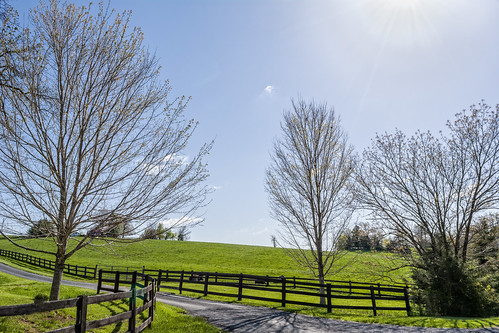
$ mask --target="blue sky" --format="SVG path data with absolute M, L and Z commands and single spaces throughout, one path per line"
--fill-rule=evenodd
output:
M 132 24 L 142 28 L 151 51 L 155 52 L 163 67 L 162 75 L 172 84 L 172 95 L 192 96 L 186 115 L 201 122 L 191 142 L 194 148 L 215 138 L 215 146 L 207 160 L 211 176 L 208 183 L 215 188 L 210 205 L 206 208 L 204 225 L 193 230 L 191 240 L 201 241 L 264 245 L 270 246 L 270 236 L 276 233 L 277 224 L 270 219 L 264 185 L 264 177 L 274 139 L 281 135 L 280 126 L 283 111 L 291 107 L 290 99 L 300 97 L 328 103 L 340 116 L 351 141 L 359 153 L 376 134 L 399 128 L 409 135 L 418 129 L 437 131 L 444 128 L 446 120 L 453 118 L 454 114 L 483 99 L 492 106 L 499 102 L 499 0 L 303 0 L 205 0 L 193 1 L 141 0 L 111 0 L 111 6 L 119 11 L 130 9 L 133 13 Z M 37 5 L 37 0 L 10 1 L 23 18 L 28 15 L 28 9 Z M 86 5 L 86 1 L 74 1 Z

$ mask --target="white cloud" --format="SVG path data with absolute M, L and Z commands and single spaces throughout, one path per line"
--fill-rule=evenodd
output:
M 158 175 L 162 169 L 163 171 L 166 166 L 176 167 L 187 164 L 189 159 L 190 158 L 186 155 L 176 154 L 171 154 L 166 156 L 165 156 L 161 162 L 159 164 L 155 165 L 150 165 L 146 164 L 142 166 L 144 167 L 142 168 L 147 169 L 147 174 L 150 175 Z
M 171 218 L 160 222 L 164 227 L 171 228 L 179 228 L 177 227 L 185 226 L 198 223 L 202 221 L 202 218 L 196 217 L 197 218 L 191 217 L 182 217 L 178 218 Z
M 186 155 L 174 154 L 170 154 L 172 155 L 168 155 L 162 160 L 166 163 L 175 162 L 173 163 L 178 163 L 183 165 L 187 164 L 189 157 Z
M 212 185 L 211 188 L 216 191 L 220 190 L 221 188 L 222 190 L 222 186 Z
M 264 92 L 268 94 L 273 94 L 273 93 L 275 89 L 275 87 L 271 85 L 267 85 L 264 89 Z

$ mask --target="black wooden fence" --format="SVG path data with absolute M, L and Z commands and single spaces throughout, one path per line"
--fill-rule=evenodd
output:
M 375 317 L 379 310 L 404 311 L 410 314 L 410 305 L 408 287 L 380 284 L 372 284 L 357 282 L 350 282 L 328 280 L 327 283 L 321 284 L 311 279 L 261 276 L 257 275 L 186 271 L 154 270 L 145 270 L 148 274 L 156 278 L 158 290 L 165 289 L 175 290 L 181 293 L 186 291 L 206 295 L 214 295 L 235 298 L 240 301 L 246 299 L 278 303 L 283 307 L 287 305 L 295 305 L 319 307 L 326 308 L 329 313 L 334 309 L 372 310 Z M 325 299 L 324 305 L 320 303 L 321 298 Z
M 144 280 L 144 285 L 141 289 L 139 284 L 133 284 L 130 291 L 91 296 L 80 296 L 75 298 L 57 301 L 51 301 L 39 304 L 35 303 L 0 307 L 0 316 L 8 316 L 23 315 L 76 307 L 77 311 L 75 325 L 70 326 L 54 330 L 49 332 L 56 333 L 83 332 L 94 329 L 113 324 L 124 320 L 128 320 L 128 332 L 142 332 L 146 327 L 150 327 L 154 317 L 154 313 L 156 298 L 156 280 L 145 275 Z M 101 303 L 116 300 L 128 300 L 129 310 L 103 319 L 87 321 L 88 305 Z M 137 316 L 148 310 L 147 318 L 137 326 Z M 137 298 L 143 299 L 143 304 L 139 307 L 137 307 Z M 142 274 L 135 272 L 135 281 Z M 127 275 L 127 272 L 122 273 Z
M 3 256 L 27 263 L 32 265 L 48 269 L 53 270 L 55 266 L 55 261 L 41 258 L 22 253 L 15 252 L 13 251 L 0 249 L 0 256 Z M 64 273 L 71 275 L 83 277 L 88 278 L 95 278 L 98 270 L 97 265 L 93 267 L 82 266 L 77 265 L 65 264 Z
M 326 308 L 329 313 L 334 309 L 344 309 L 371 310 L 376 317 L 378 310 L 403 311 L 410 315 L 410 306 L 408 286 L 399 284 L 386 284 L 349 281 L 326 280 L 324 284 L 319 284 L 317 280 L 293 277 L 278 277 L 254 275 L 211 272 L 178 271 L 164 270 L 153 270 L 142 267 L 134 269 L 142 271 L 141 276 L 150 276 L 157 279 L 157 288 L 176 290 L 180 293 L 184 291 L 208 295 L 215 295 L 235 298 L 239 300 L 248 299 L 278 303 L 283 307 L 287 305 L 300 305 Z M 129 268 L 125 272 L 121 266 L 108 266 L 103 270 L 97 268 L 102 266 L 89 267 L 66 264 L 65 273 L 90 278 L 99 278 L 98 291 L 103 290 L 118 292 L 120 284 L 134 284 L 133 275 Z M 54 261 L 43 259 L 20 253 L 0 249 L 0 255 L 23 261 L 41 267 L 53 269 Z M 102 282 L 110 282 L 114 284 L 111 288 L 103 286 Z M 327 302 L 321 303 L 321 298 Z

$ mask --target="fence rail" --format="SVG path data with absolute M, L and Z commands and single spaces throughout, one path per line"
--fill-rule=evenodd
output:
M 408 287 L 379 284 L 370 284 L 355 282 L 335 281 L 322 284 L 309 279 L 261 276 L 257 275 L 186 271 L 154 270 L 146 270 L 147 273 L 157 279 L 157 288 L 175 290 L 182 294 L 182 292 L 189 292 L 203 294 L 204 296 L 213 295 L 235 298 L 239 301 L 246 299 L 278 303 L 283 307 L 287 305 L 295 305 L 319 307 L 326 308 L 329 313 L 334 309 L 372 310 L 375 317 L 379 310 L 396 311 L 404 311 L 410 314 L 410 305 Z M 354 300 L 361 304 L 351 305 L 341 304 L 341 300 Z M 321 303 L 321 299 L 326 301 Z
M 55 261 L 34 256 L 27 254 L 6 250 L 0 249 L 0 256 L 11 258 L 15 260 L 21 261 L 36 266 L 52 270 L 54 270 L 55 266 Z M 65 264 L 64 273 L 71 275 L 88 278 L 95 278 L 98 271 L 98 265 L 91 267 L 84 266 L 78 265 Z
M 164 289 L 175 290 L 180 293 L 187 292 L 236 298 L 240 301 L 246 299 L 277 303 L 284 307 L 288 305 L 299 305 L 326 308 L 329 313 L 334 309 L 346 309 L 371 310 L 376 317 L 378 310 L 403 311 L 410 315 L 409 286 L 400 284 L 385 284 L 349 281 L 327 280 L 322 285 L 314 279 L 282 276 L 278 277 L 256 275 L 209 272 L 159 270 L 147 269 L 143 266 L 135 269 L 140 272 L 138 276 L 151 276 L 157 280 L 157 290 Z M 98 291 L 104 290 L 118 292 L 120 284 L 135 284 L 130 268 L 125 269 L 121 266 L 101 266 L 89 267 L 66 264 L 65 273 L 90 278 L 98 278 Z M 23 261 L 41 267 L 53 269 L 55 262 L 16 252 L 0 249 L 0 255 Z M 112 287 L 104 286 L 103 282 L 113 283 Z M 97 267 L 107 267 L 103 270 Z M 351 306 L 352 301 L 357 304 Z
M 77 311 L 75 325 L 70 326 L 54 330 L 49 332 L 55 333 L 76 332 L 83 332 L 94 329 L 113 324 L 124 320 L 128 320 L 128 332 L 140 332 L 151 325 L 154 318 L 154 311 L 156 299 L 156 280 L 146 276 L 142 279 L 145 281 L 144 287 L 140 289 L 136 288 L 137 284 L 133 285 L 130 291 L 90 296 L 85 295 L 70 299 L 57 301 L 51 301 L 39 304 L 35 303 L 0 307 L 0 316 L 9 316 L 22 315 L 76 307 Z M 128 311 L 105 318 L 91 321 L 87 321 L 88 305 L 97 304 L 115 300 L 128 300 L 129 307 Z M 148 316 L 142 323 L 137 326 L 137 316 L 146 311 L 148 309 Z M 143 305 L 137 308 L 137 298 L 143 299 Z M 135 281 L 140 273 L 135 273 Z

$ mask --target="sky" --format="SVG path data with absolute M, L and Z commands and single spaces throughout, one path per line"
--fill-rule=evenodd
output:
M 264 189 L 265 171 L 269 164 L 274 141 L 282 135 L 280 125 L 283 112 L 291 108 L 291 99 L 301 98 L 307 101 L 325 102 L 340 116 L 342 124 L 358 154 L 368 146 L 377 133 L 392 132 L 397 128 L 409 135 L 418 130 L 429 130 L 436 133 L 460 111 L 483 100 L 491 106 L 499 102 L 499 0 L 198 0 L 111 0 L 110 6 L 118 11 L 132 10 L 132 25 L 141 27 L 149 50 L 157 56 L 162 66 L 162 77 L 169 80 L 172 87 L 171 96 L 192 96 L 185 115 L 200 122 L 190 144 L 193 153 L 205 142 L 216 141 L 207 161 L 210 174 L 208 185 L 214 189 L 210 203 L 203 212 L 204 224 L 192 230 L 191 241 L 201 241 L 271 246 L 271 235 L 277 234 L 279 226 L 270 218 L 267 195 Z M 39 1 L 25 0 L 10 0 L 23 22 Z M 73 1 L 80 5 L 88 5 L 88 1 Z

